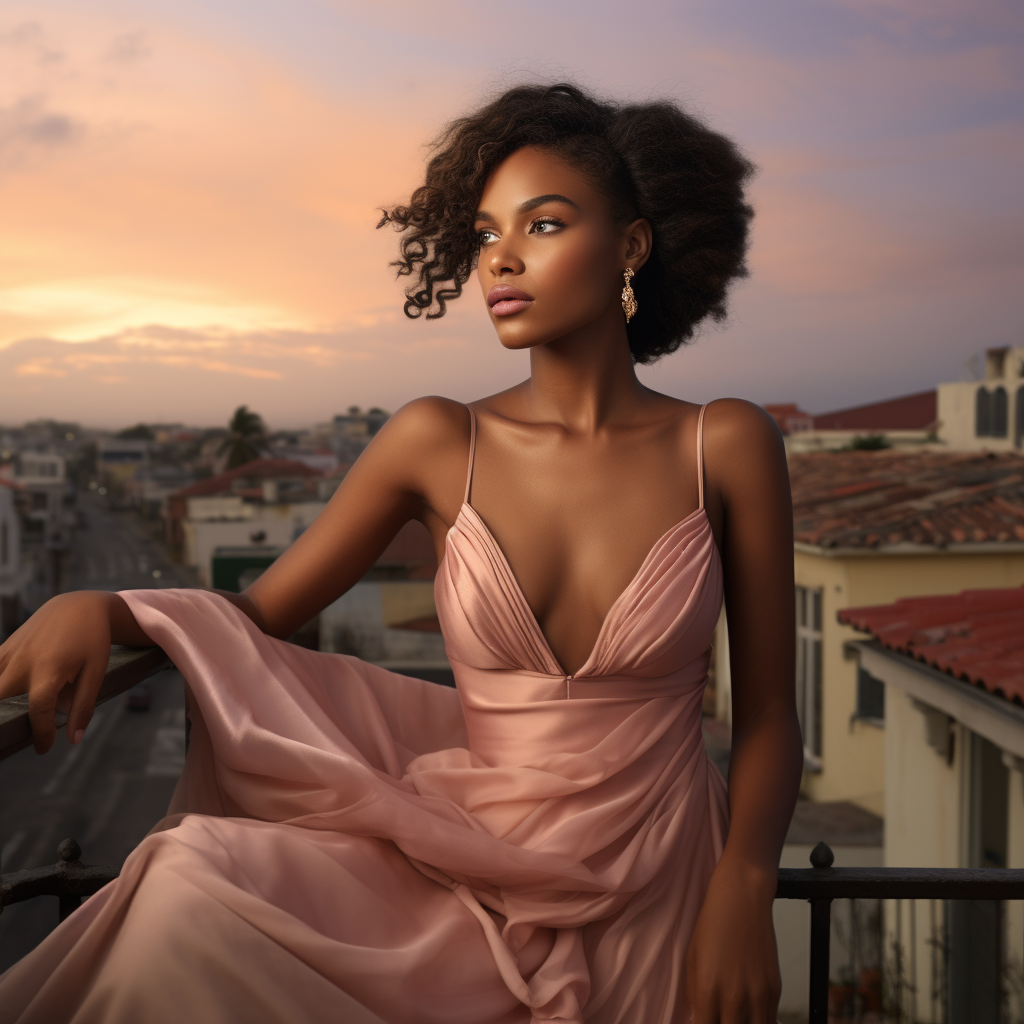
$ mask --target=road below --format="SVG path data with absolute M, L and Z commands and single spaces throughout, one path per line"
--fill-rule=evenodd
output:
M 58 843 L 73 836 L 81 845 L 83 862 L 119 865 L 163 814 L 184 763 L 185 746 L 183 681 L 172 669 L 145 683 L 153 698 L 148 710 L 132 710 L 123 697 L 99 707 L 80 746 L 70 746 L 61 732 L 52 750 L 40 758 L 29 748 L 0 763 L 0 864 L 4 873 L 56 862 Z M 94 589 L 107 590 L 197 585 L 191 570 L 171 562 L 146 525 L 129 512 L 110 512 L 91 494 L 80 498 L 81 523 L 61 571 L 62 590 Z M 45 897 L 8 907 L 0 916 L 0 972 L 33 948 L 57 924 L 57 898 Z

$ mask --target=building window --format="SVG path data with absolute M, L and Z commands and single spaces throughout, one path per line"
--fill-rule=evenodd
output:
M 1006 437 L 1008 432 L 1008 397 L 1005 387 L 999 386 L 994 390 L 992 400 L 991 433 L 993 437 Z
M 32 506 L 33 510 L 45 510 L 47 507 L 47 494 L 44 492 L 36 492 L 32 494 Z
M 820 767 L 822 746 L 822 590 L 796 586 L 796 681 L 798 714 L 802 732 L 806 759 L 812 767 Z
M 970 738 L 969 848 L 968 855 L 970 868 L 1006 868 L 1008 861 L 1008 818 L 1009 774 L 1000 749 L 989 741 L 974 733 Z
M 975 436 L 982 437 L 992 436 L 991 396 L 985 387 L 979 387 L 976 392 L 975 403 Z
M 8 524 L 6 520 L 0 523 L 0 566 L 6 566 L 9 559 L 8 547 L 9 549 L 9 541 Z
M 1015 432 L 1014 443 L 1016 448 L 1021 448 L 1024 441 L 1024 385 L 1017 389 L 1015 396 L 1015 411 L 1014 415 L 1015 425 Z
M 884 719 L 885 693 L 884 683 L 862 668 L 858 668 L 857 689 L 856 718 L 881 723 Z

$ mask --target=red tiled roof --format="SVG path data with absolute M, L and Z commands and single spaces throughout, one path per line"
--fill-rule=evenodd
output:
M 762 407 L 775 421 L 781 433 L 785 435 L 804 430 L 810 430 L 813 426 L 813 417 L 799 408 L 795 403 L 778 403 L 776 404 L 766 404 Z
M 1024 457 L 1014 453 L 912 451 L 891 449 L 878 451 L 828 451 L 789 455 L 789 465 L 794 504 L 795 540 L 822 548 L 881 548 L 904 543 L 942 548 L 950 544 L 1024 542 Z
M 888 605 L 846 609 L 839 612 L 839 620 L 869 634 L 886 647 L 1019 704 L 1024 704 L 1024 592 L 1023 588 L 965 591 L 957 595 L 903 599 Z
M 223 491 L 232 491 L 232 482 L 239 478 L 259 480 L 302 477 L 307 478 L 324 476 L 320 471 L 312 468 L 303 463 L 291 460 L 263 458 L 254 460 L 228 471 L 195 483 L 174 493 L 174 497 L 184 498 L 215 495 Z
M 937 418 L 937 392 L 933 390 L 903 396 L 883 401 L 862 405 L 813 416 L 814 429 L 859 430 L 882 432 L 889 430 L 925 430 L 935 425 Z

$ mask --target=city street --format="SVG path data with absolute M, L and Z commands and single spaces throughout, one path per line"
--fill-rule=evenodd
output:
M 152 697 L 148 711 L 131 708 L 123 696 L 99 707 L 80 746 L 70 746 L 61 731 L 51 752 L 39 758 L 30 747 L 0 763 L 0 864 L 5 873 L 56 862 L 57 845 L 68 836 L 80 842 L 83 863 L 120 864 L 164 812 L 185 759 L 184 704 L 181 676 L 172 669 L 145 683 Z M 92 589 L 115 590 L 146 587 L 195 586 L 191 570 L 172 563 L 135 513 L 107 511 L 96 496 L 84 493 L 79 499 L 80 525 L 61 572 L 62 590 Z M 57 924 L 57 898 L 45 897 L 8 907 L 0 916 L 0 972 L 31 949 Z

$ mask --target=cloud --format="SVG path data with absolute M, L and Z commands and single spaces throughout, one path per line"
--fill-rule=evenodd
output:
M 291 330 L 239 331 L 224 327 L 194 328 L 148 325 L 73 343 L 45 337 L 25 339 L 0 350 L 0 400 L 4 421 L 11 423 L 31 418 L 37 408 L 89 423 L 117 426 L 123 418 L 142 420 L 158 418 L 206 423 L 220 422 L 228 405 L 251 404 L 278 426 L 294 426 L 325 419 L 350 404 L 396 407 L 425 390 L 468 399 L 476 382 L 490 377 L 496 389 L 509 386 L 521 376 L 523 359 L 513 357 L 497 375 L 488 364 L 488 348 L 496 352 L 500 346 L 479 329 L 492 333 L 480 310 L 467 308 L 450 316 L 445 323 L 399 322 L 394 311 L 380 311 L 377 324 L 324 331 Z M 391 331 L 382 331 L 381 323 L 390 323 Z M 491 343 L 481 351 L 482 337 Z M 476 359 L 466 358 L 475 347 Z
M 142 31 L 135 31 L 117 35 L 111 42 L 105 54 L 105 60 L 115 64 L 128 64 L 142 59 L 150 55 L 151 51 L 146 33 Z
M 15 375 L 22 377 L 50 377 L 63 378 L 68 376 L 68 371 L 55 364 L 58 362 L 52 357 L 35 357 L 15 366 L 13 371 Z
M 35 21 L 24 21 L 5 31 L 0 31 L 0 47 L 25 56 L 37 65 L 47 70 L 52 70 L 52 66 L 59 63 L 65 59 L 65 53 L 51 45 L 41 25 Z
M 738 287 L 728 327 L 708 332 L 696 346 L 642 373 L 649 384 L 681 397 L 793 398 L 818 411 L 954 379 L 968 351 L 1010 341 L 1020 319 L 1019 135 L 1021 115 L 1020 34 L 1005 0 L 778 0 L 640 1 L 625 20 L 612 0 L 557 5 L 523 0 L 517 21 L 501 27 L 465 0 L 441 0 L 441 16 L 424 29 L 412 0 L 369 6 L 333 0 L 277 5 L 135 5 L 129 12 L 107 0 L 48 0 L 43 16 L 29 0 L 9 0 L 1 39 L 0 120 L 29 174 L 6 174 L 0 302 L 0 408 L 5 419 L 64 414 L 111 424 L 160 416 L 220 423 L 227 400 L 252 404 L 279 425 L 300 425 L 353 404 L 393 406 L 428 391 L 468 400 L 507 386 L 526 373 L 525 359 L 501 351 L 471 289 L 442 322 L 408 324 L 401 314 L 401 290 L 387 269 L 396 237 L 373 229 L 377 205 L 400 200 L 421 180 L 425 141 L 483 95 L 519 80 L 576 79 L 600 93 L 640 101 L 660 95 L 685 101 L 739 141 L 763 169 L 754 187 L 753 277 Z
M 295 323 L 295 318 L 282 310 L 256 300 L 247 303 L 219 292 L 215 286 L 142 277 L 111 276 L 45 280 L 37 283 L 0 287 L 0 315 L 13 323 L 31 322 L 59 340 L 79 341 L 117 333 L 139 324 L 154 323 L 172 324 L 183 329 L 205 327 L 211 324 L 228 324 L 237 330 L 271 326 L 281 327 Z M 0 328 L 0 346 L 18 338 Z
M 834 0 L 835 6 L 853 14 L 861 24 L 890 34 L 916 46 L 938 43 L 948 46 L 984 35 L 1019 36 L 1021 28 L 1019 5 L 1013 0 L 972 0 L 968 4 L 961 0 Z
M 21 96 L 11 105 L 0 108 L 0 152 L 7 161 L 26 156 L 26 150 L 64 146 L 77 141 L 84 134 L 85 126 L 81 121 L 66 114 L 50 110 L 45 97 L 39 95 Z

